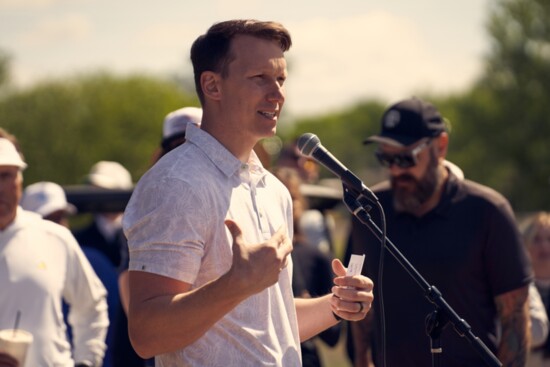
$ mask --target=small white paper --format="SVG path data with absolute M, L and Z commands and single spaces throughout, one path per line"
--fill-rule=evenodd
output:
M 364 263 L 365 255 L 358 255 L 352 254 L 350 260 L 348 264 L 346 275 L 349 276 L 360 275 L 362 271 L 363 263 Z

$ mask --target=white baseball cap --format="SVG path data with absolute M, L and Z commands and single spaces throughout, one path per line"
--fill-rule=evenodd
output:
M 22 171 L 28 166 L 22 159 L 16 148 L 13 143 L 9 140 L 5 138 L 0 138 L 0 165 L 10 166 L 14 166 L 19 167 Z
M 110 161 L 100 161 L 93 165 L 87 177 L 87 182 L 95 186 L 107 189 L 120 189 L 124 190 L 131 189 L 133 186 L 131 175 L 127 169 L 118 162 Z
M 67 202 L 65 192 L 61 186 L 52 182 L 37 182 L 26 187 L 23 193 L 20 205 L 26 210 L 35 212 L 45 217 L 57 211 L 62 210 L 71 215 L 74 215 L 77 211 L 76 207 L 72 204 Z
M 184 107 L 169 113 L 165 118 L 163 125 L 163 140 L 167 140 L 180 135 L 184 135 L 188 124 L 191 123 L 195 125 L 200 127 L 201 122 L 202 118 L 202 109 L 197 107 Z

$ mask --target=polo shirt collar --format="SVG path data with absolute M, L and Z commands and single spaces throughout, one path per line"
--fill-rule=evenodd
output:
M 239 175 L 242 168 L 247 167 L 251 180 L 260 184 L 265 184 L 265 178 L 267 171 L 263 166 L 256 153 L 252 151 L 247 163 L 242 162 L 230 152 L 211 135 L 208 133 L 192 124 L 189 124 L 186 131 L 187 141 L 197 146 L 197 148 L 205 153 L 205 154 L 212 162 L 225 176 L 230 177 L 235 175 Z
M 434 211 L 437 214 L 443 216 L 447 216 L 455 199 L 459 197 L 461 192 L 463 191 L 462 186 L 462 180 L 460 179 L 449 170 L 449 174 L 447 179 L 445 183 L 441 198 L 439 202 Z

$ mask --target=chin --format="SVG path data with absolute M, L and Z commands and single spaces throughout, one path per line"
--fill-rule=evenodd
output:
M 276 134 L 277 129 L 276 128 L 276 123 L 272 126 L 267 127 L 261 131 L 259 135 L 262 137 L 260 138 L 267 138 L 275 136 Z

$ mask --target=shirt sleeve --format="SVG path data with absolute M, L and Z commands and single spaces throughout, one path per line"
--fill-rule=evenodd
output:
M 549 330 L 549 322 L 545 307 L 539 292 L 534 284 L 532 282 L 529 287 L 529 310 L 531 322 L 531 347 L 538 347 L 544 344 L 548 336 Z
M 487 235 L 486 259 L 488 259 L 486 264 L 493 289 L 494 296 L 500 295 L 527 285 L 533 280 L 530 261 L 526 249 L 522 242 L 520 233 L 514 218 L 514 215 L 510 205 L 506 200 L 503 199 L 498 205 L 490 206 L 487 210 L 485 219 L 489 224 Z
M 211 200 L 208 196 L 202 194 L 203 190 L 191 187 L 185 182 L 175 179 L 166 178 L 161 180 L 146 182 L 135 190 L 124 214 L 123 225 L 128 242 L 130 256 L 129 270 L 146 271 L 190 283 L 194 283 L 200 268 L 205 249 L 205 245 L 210 239 L 204 237 L 214 230 L 207 226 L 213 222 L 207 215 Z

